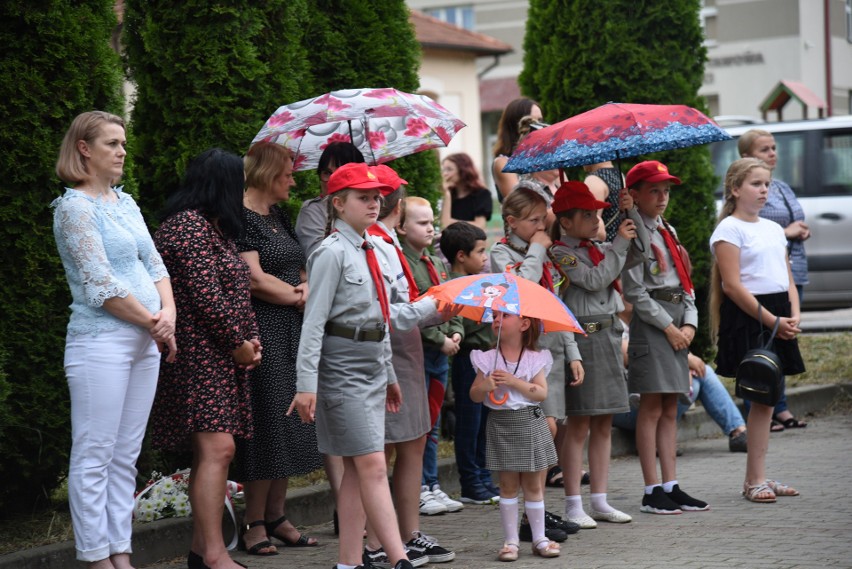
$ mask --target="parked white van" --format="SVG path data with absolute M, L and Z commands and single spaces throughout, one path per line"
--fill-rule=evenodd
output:
M 836 308 L 852 306 L 852 115 L 825 119 L 769 123 L 755 122 L 726 127 L 723 117 L 716 118 L 735 139 L 711 144 L 712 157 L 716 174 L 723 179 L 728 166 L 739 157 L 736 146 L 736 138 L 751 128 L 757 128 L 772 132 L 777 145 L 778 164 L 773 174 L 790 185 L 803 207 L 812 236 L 805 243 L 809 269 L 809 283 L 804 290 L 803 308 Z M 720 184 L 716 197 L 721 198 L 722 189 Z

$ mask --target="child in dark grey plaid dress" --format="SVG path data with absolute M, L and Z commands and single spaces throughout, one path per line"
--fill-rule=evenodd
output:
M 471 400 L 483 403 L 491 409 L 487 422 L 486 468 L 499 472 L 500 492 L 500 509 L 505 541 L 498 555 L 500 561 L 515 561 L 518 557 L 519 544 L 518 527 L 518 490 L 523 487 L 526 515 L 529 520 L 533 537 L 533 554 L 545 557 L 557 557 L 560 553 L 559 546 L 545 537 L 545 513 L 543 499 L 543 472 L 557 461 L 556 452 L 544 414 L 538 404 L 547 397 L 547 375 L 553 363 L 549 350 L 538 350 L 537 342 L 541 328 L 541 321 L 495 311 L 493 325 L 495 333 L 500 330 L 498 347 L 486 352 L 476 350 L 471 353 L 471 362 L 478 373 L 470 390 Z

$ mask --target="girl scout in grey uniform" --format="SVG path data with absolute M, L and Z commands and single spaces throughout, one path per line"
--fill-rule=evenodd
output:
M 634 218 L 623 221 L 612 243 L 595 243 L 591 241 L 598 233 L 601 224 L 596 210 L 610 207 L 609 203 L 597 200 L 583 182 L 571 181 L 560 185 L 551 208 L 558 218 L 552 229 L 554 244 L 551 250 L 554 258 L 566 275 L 571 285 L 561 288 L 560 295 L 582 324 L 587 335 L 575 337 L 585 365 L 586 376 L 583 384 L 566 391 L 567 433 L 562 445 L 565 464 L 565 517 L 585 529 L 597 527 L 596 520 L 618 523 L 631 522 L 630 516 L 613 508 L 607 503 L 606 492 L 610 458 L 612 414 L 629 411 L 628 394 L 623 377 L 623 358 L 621 352 L 621 334 L 624 329 L 617 314 L 625 309 L 616 283 L 623 267 L 635 265 L 643 260 L 642 252 L 648 250 L 647 231 L 640 232 L 645 241 L 631 247 L 632 239 L 637 237 L 636 226 L 642 222 L 633 208 L 633 200 L 625 193 L 622 198 L 620 210 L 629 210 Z M 583 446 L 588 435 L 591 484 L 591 517 L 584 511 L 580 495 Z
M 308 275 L 311 291 L 307 304 L 297 360 L 298 392 L 291 408 L 295 407 L 304 421 L 316 420 L 318 445 L 320 452 L 344 457 L 344 471 L 338 502 L 340 526 L 339 564 L 357 566 L 362 561 L 362 536 L 367 518 L 396 569 L 412 568 L 404 551 L 388 486 L 384 452 L 385 410 L 398 412 L 401 396 L 392 365 L 389 335 L 389 282 L 383 277 L 370 239 L 364 231 L 377 220 L 381 200 L 379 190 L 387 187 L 363 164 L 352 163 L 339 167 L 330 178 L 328 184 L 334 230 L 308 260 Z
M 548 284 L 551 291 L 558 288 L 558 284 L 562 277 L 548 256 L 548 247 L 552 244 L 545 231 L 546 202 L 537 192 L 528 188 L 520 188 L 512 191 L 503 202 L 503 214 L 506 237 L 491 247 L 489 254 L 493 273 L 510 272 L 532 281 Z M 582 382 L 582 359 L 572 334 L 559 332 L 542 335 L 541 347 L 548 349 L 553 357 L 553 366 L 547 377 L 548 383 L 548 398 L 539 405 L 549 421 L 564 419 L 565 415 L 564 399 L 566 378 L 565 361 L 571 362 L 571 377 L 578 371 Z M 555 424 L 551 424 L 551 430 L 555 429 Z
M 681 180 L 669 173 L 665 165 L 656 161 L 647 161 L 638 164 L 628 172 L 626 182 L 650 237 L 650 252 L 646 262 L 622 272 L 623 292 L 625 299 L 633 304 L 628 351 L 628 391 L 642 394 L 637 420 L 636 439 L 645 485 L 641 511 L 658 514 L 679 514 L 684 510 L 699 511 L 709 509 L 707 504 L 689 496 L 679 488 L 676 477 L 676 414 L 678 394 L 689 391 L 688 347 L 694 337 L 697 321 L 694 293 L 685 263 L 672 229 L 662 218 L 668 202 L 670 185 L 681 185 Z M 663 485 L 659 483 L 656 466 L 656 454 L 659 454 Z

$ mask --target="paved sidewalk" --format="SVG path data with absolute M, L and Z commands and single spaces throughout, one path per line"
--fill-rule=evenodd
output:
M 744 475 L 746 455 L 729 453 L 724 438 L 702 439 L 680 443 L 686 454 L 678 459 L 679 479 L 684 490 L 711 503 L 712 511 L 671 516 L 658 516 L 639 513 L 642 485 L 638 459 L 630 456 L 612 460 L 610 483 L 610 503 L 634 516 L 633 523 L 621 526 L 601 524 L 598 529 L 582 531 L 563 544 L 563 556 L 548 561 L 532 557 L 529 544 L 523 544 L 520 560 L 510 565 L 497 562 L 495 556 L 502 541 L 498 509 L 493 506 L 466 506 L 462 512 L 422 519 L 422 530 L 458 552 L 455 561 L 430 567 L 456 569 L 501 567 L 526 568 L 651 568 L 728 569 L 732 567 L 790 569 L 852 568 L 852 492 L 849 485 L 849 473 L 852 469 L 852 415 L 813 418 L 806 430 L 790 430 L 772 435 L 768 460 L 768 475 L 798 487 L 803 496 L 779 499 L 777 504 L 751 504 L 739 495 Z M 308 529 L 323 545 L 317 548 L 295 549 L 282 548 L 279 556 L 262 558 L 235 553 L 234 558 L 252 568 L 331 568 L 336 560 L 337 545 L 329 523 Z M 546 499 L 549 510 L 562 512 L 561 490 L 548 488 Z M 186 566 L 184 557 L 173 561 L 144 566 L 148 569 L 172 569 Z M 588 487 L 583 487 L 585 503 Z

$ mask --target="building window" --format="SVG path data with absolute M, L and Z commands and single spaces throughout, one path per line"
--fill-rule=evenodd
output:
M 426 13 L 431 16 L 438 19 L 465 29 L 474 30 L 475 24 L 474 10 L 472 6 L 456 6 L 441 8 L 427 10 Z
M 708 47 L 713 47 L 718 44 L 717 19 L 718 13 L 718 9 L 715 5 L 715 0 L 702 0 L 701 7 L 699 14 L 700 25 L 704 34 L 704 45 Z M 852 0 L 847 0 L 847 2 L 852 2 Z
M 852 43 L 852 0 L 846 0 L 845 7 L 845 14 L 847 33 L 847 42 Z

